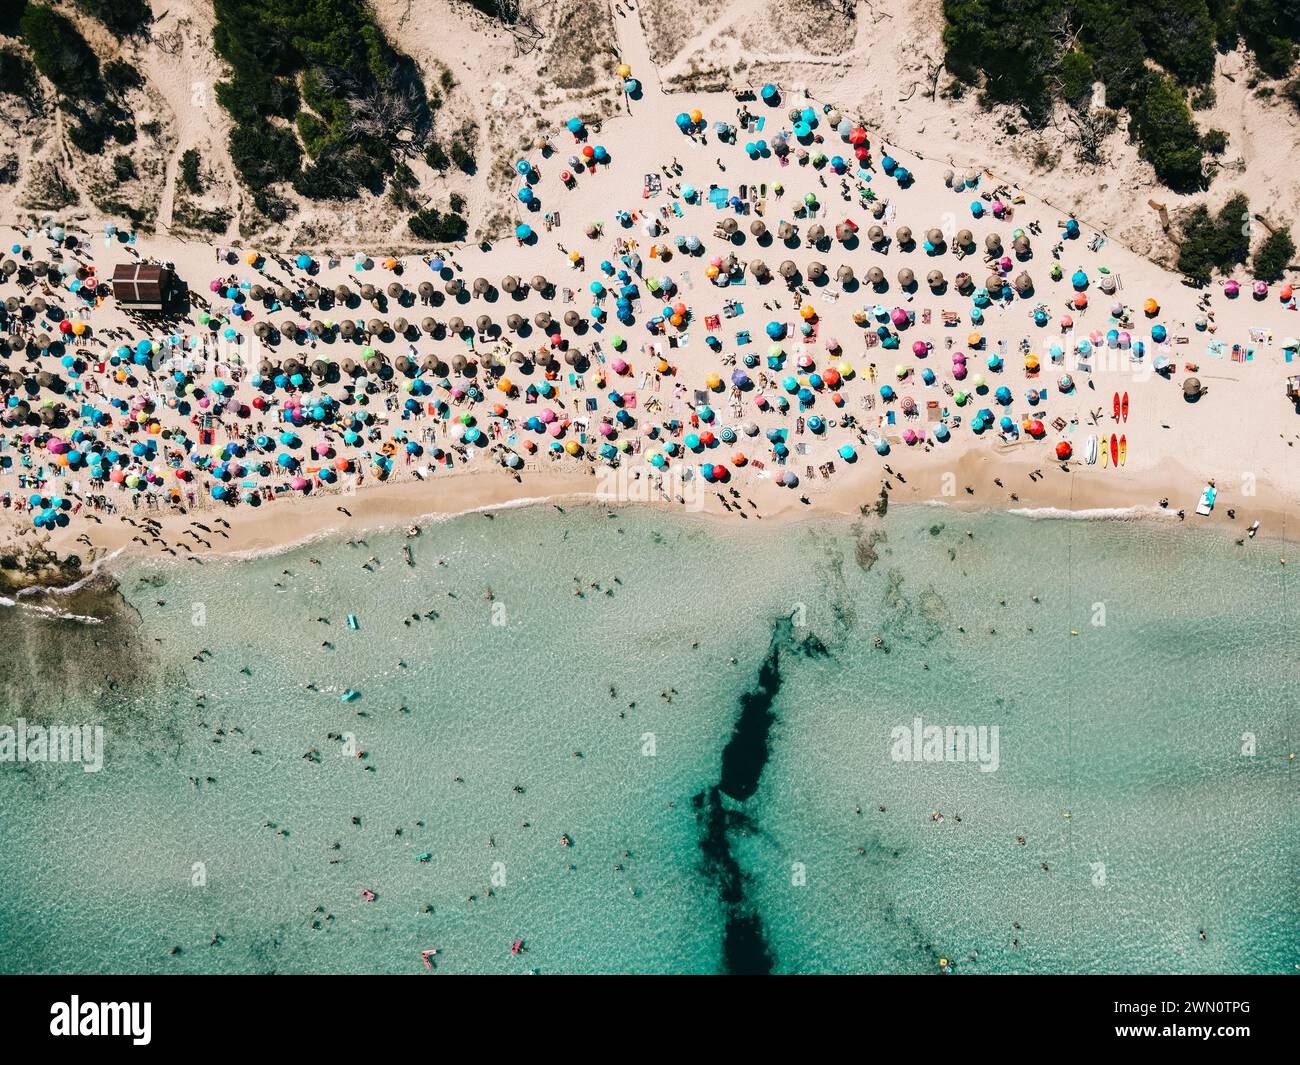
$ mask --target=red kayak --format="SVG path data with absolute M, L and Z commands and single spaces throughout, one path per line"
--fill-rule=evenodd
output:
M 1123 395 L 1121 406 L 1122 420 L 1126 423 L 1129 411 L 1129 395 L 1126 390 Z
M 1110 438 L 1110 454 L 1112 467 L 1117 467 L 1119 463 L 1119 447 L 1117 435 L 1112 434 Z
M 1121 416 L 1121 401 L 1119 393 L 1115 392 L 1113 396 L 1113 418 L 1118 421 Z

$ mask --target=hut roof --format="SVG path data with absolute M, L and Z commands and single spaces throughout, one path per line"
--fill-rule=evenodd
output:
M 160 264 L 140 263 L 128 263 L 115 266 L 112 278 L 113 295 L 121 304 L 132 309 L 161 311 L 170 296 L 174 281 L 174 276 L 171 268 Z

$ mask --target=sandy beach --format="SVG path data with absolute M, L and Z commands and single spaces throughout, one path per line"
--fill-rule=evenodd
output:
M 8 329 L 25 347 L 9 357 L 4 523 L 9 541 L 93 559 L 123 547 L 175 553 L 182 530 L 223 518 L 223 535 L 202 550 L 239 555 L 318 535 L 539 498 L 593 497 L 612 504 L 650 501 L 760 519 L 815 510 L 854 514 L 880 498 L 978 508 L 1056 511 L 1192 512 L 1207 482 L 1219 491 L 1209 522 L 1282 536 L 1300 495 L 1289 475 L 1300 425 L 1285 392 L 1296 303 L 1288 285 L 1194 288 L 1152 262 L 991 165 L 966 171 L 893 145 L 864 117 L 803 93 L 773 87 L 774 100 L 668 90 L 636 16 L 615 17 L 617 72 L 638 82 L 608 120 L 559 120 L 521 148 L 509 210 L 522 236 L 421 255 L 323 245 L 225 245 L 134 233 L 109 220 L 11 230 Z M 182 318 L 124 312 L 110 293 L 88 301 L 76 282 L 139 261 L 171 263 L 191 294 Z M 52 520 L 36 529 L 25 505 L 31 495 Z M 100 448 L 128 452 L 108 473 Z M 1104 453 L 1122 436 L 1122 466 Z M 77 420 L 78 403 L 107 421 Z M 159 522 L 147 538 L 132 521 Z M 1087 463 L 1095 436 L 1103 462 Z

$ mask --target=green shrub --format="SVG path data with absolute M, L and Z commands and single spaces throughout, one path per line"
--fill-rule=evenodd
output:
M 1183 225 L 1183 238 L 1177 261 L 1178 269 L 1189 278 L 1203 284 L 1208 283 L 1216 269 L 1222 272 L 1230 271 L 1234 266 L 1245 263 L 1249 252 L 1249 204 L 1246 196 L 1238 194 L 1227 201 L 1215 217 L 1202 205 L 1194 208 Z
M 114 156 L 112 164 L 115 179 L 120 183 L 133 179 L 136 175 L 136 169 L 130 155 L 119 153 Z
M 1171 77 L 1149 78 L 1147 89 L 1132 108 L 1134 128 L 1140 143 L 1140 156 L 1151 163 L 1161 183 L 1177 190 L 1189 192 L 1202 184 L 1202 151 L 1199 134 L 1182 91 Z
M 217 99 L 235 121 L 235 129 L 248 128 L 237 148 L 232 131 L 232 158 L 241 179 L 255 193 L 278 181 L 290 181 L 301 194 L 315 199 L 351 197 L 364 187 L 380 192 L 404 149 L 397 136 L 399 130 L 413 130 L 418 144 L 427 133 L 430 120 L 427 100 L 412 62 L 390 46 L 363 0 L 302 0 L 286 4 L 268 4 L 261 0 L 214 0 L 214 47 L 233 69 L 231 79 L 217 86 Z M 297 128 L 312 164 L 304 168 L 301 149 L 290 132 L 267 122 L 272 115 L 287 119 Z M 277 142 L 287 136 L 294 141 L 294 150 L 275 142 L 275 159 L 268 164 L 254 150 L 260 141 Z
M 199 194 L 202 190 L 200 175 L 200 152 L 195 148 L 189 148 L 182 155 L 180 159 L 180 172 L 183 184 L 192 193 Z
M 75 0 L 76 7 L 83 12 L 97 19 L 116 32 L 123 34 L 131 34 L 141 31 L 152 19 L 152 13 L 146 0 Z
M 36 76 L 36 70 L 28 60 L 18 52 L 3 48 L 0 52 L 0 93 L 23 97 L 30 95 Z
M 65 96 L 93 99 L 100 89 L 100 71 L 97 57 L 69 20 L 46 5 L 29 5 L 21 18 L 20 25 L 23 39 L 28 46 L 37 69 Z
M 1115 0 L 943 0 L 945 65 L 956 81 L 942 95 L 957 99 L 962 84 L 981 88 L 981 101 L 1018 105 L 1032 125 L 1047 124 L 1054 94 L 1073 106 L 1080 103 L 1092 81 L 1104 82 L 1108 107 L 1130 111 L 1131 127 L 1162 182 L 1182 191 L 1202 183 L 1200 142 L 1180 88 L 1201 86 L 1192 106 L 1202 109 L 1213 106 L 1212 76 L 1217 48 L 1230 49 L 1243 39 L 1266 74 L 1277 79 L 1290 73 L 1300 35 L 1300 0 L 1147 0 L 1139 5 Z M 1072 34 L 1073 48 L 1061 51 L 1062 33 Z M 1153 60 L 1169 75 L 1148 65 Z
M 450 149 L 450 158 L 456 167 L 467 174 L 473 174 L 476 168 L 476 162 L 472 152 L 459 142 L 454 142 Z
M 103 72 L 105 82 L 111 89 L 119 94 L 124 94 L 128 89 L 143 87 L 144 80 L 135 67 L 121 59 L 114 59 L 105 65 Z
M 1201 145 L 1205 152 L 1215 156 L 1222 155 L 1226 149 L 1229 139 L 1228 135 L 1225 131 L 1217 129 L 1210 129 L 1201 138 Z
M 422 210 L 411 216 L 408 222 L 408 229 L 418 240 L 436 243 L 456 243 L 465 239 L 468 227 L 465 219 L 454 211 L 444 213 L 430 207 Z
M 446 152 L 436 140 L 430 139 L 425 152 L 425 160 L 432 170 L 445 171 L 451 166 L 451 162 Z
M 1295 258 L 1296 247 L 1290 235 L 1289 227 L 1283 227 L 1270 234 L 1255 253 L 1252 262 L 1252 271 L 1257 278 L 1268 281 L 1281 280 Z

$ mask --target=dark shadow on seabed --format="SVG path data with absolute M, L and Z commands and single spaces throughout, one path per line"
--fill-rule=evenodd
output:
M 717 883 L 718 896 L 724 910 L 723 969 L 733 975 L 768 975 L 776 964 L 765 938 L 762 920 L 746 899 L 746 876 L 732 850 L 732 833 L 753 831 L 756 827 L 741 805 L 754 796 L 770 754 L 770 732 L 777 719 L 773 708 L 782 686 L 781 657 L 783 651 L 808 657 L 828 657 L 828 648 L 812 633 L 796 639 L 791 617 L 777 619 L 767 653 L 763 660 L 754 686 L 739 697 L 740 713 L 723 753 L 719 783 L 693 796 L 700 837 L 704 874 Z

